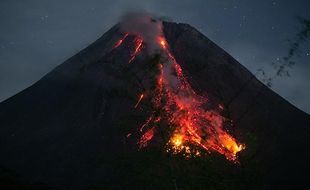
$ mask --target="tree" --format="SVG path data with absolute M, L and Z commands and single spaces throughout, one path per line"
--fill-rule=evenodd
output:
M 264 70 L 262 68 L 258 69 L 258 71 L 256 75 L 261 75 L 261 79 L 268 87 L 272 87 L 272 82 L 275 78 L 280 77 L 290 77 L 290 73 L 289 71 L 296 63 L 294 59 L 298 56 L 300 56 L 303 51 L 301 49 L 305 43 L 307 43 L 309 39 L 310 35 L 310 19 L 302 18 L 303 17 L 298 17 L 297 19 L 300 24 L 300 29 L 295 35 L 293 38 L 288 40 L 289 46 L 289 48 L 286 56 L 283 57 L 276 62 L 272 62 L 272 65 L 275 70 L 275 74 L 272 76 L 268 76 Z

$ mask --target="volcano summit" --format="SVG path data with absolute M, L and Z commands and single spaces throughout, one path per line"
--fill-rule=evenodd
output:
M 112 28 L 94 43 L 56 68 L 30 87 L 0 104 L 0 161 L 1 171 L 0 186 L 13 189 L 27 188 L 42 189 L 239 189 L 305 189 L 310 187 L 308 175 L 310 155 L 308 150 L 310 134 L 310 116 L 293 106 L 256 79 L 250 72 L 223 50 L 190 25 L 159 21 L 147 16 L 126 19 Z

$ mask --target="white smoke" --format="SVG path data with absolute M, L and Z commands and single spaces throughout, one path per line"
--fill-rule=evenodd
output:
M 160 48 L 157 40 L 159 36 L 163 36 L 162 27 L 162 22 L 153 15 L 149 13 L 145 12 L 132 12 L 126 14 L 122 16 L 120 24 L 120 31 L 125 33 L 129 33 L 130 35 L 134 35 L 142 37 L 146 45 L 149 52 L 153 52 L 158 49 Z
M 156 16 L 149 13 L 142 11 L 137 12 L 131 12 L 126 14 L 122 16 L 120 24 L 120 32 L 131 34 L 129 35 L 139 36 L 143 38 L 143 40 L 147 47 L 147 51 L 151 54 L 158 50 L 162 50 L 162 46 L 161 48 L 158 37 L 164 37 L 163 30 L 162 19 Z M 166 85 L 173 89 L 176 92 L 179 86 L 180 86 L 180 82 L 178 78 L 175 73 L 172 61 L 169 58 L 165 51 L 159 51 L 166 61 L 163 68 L 163 72 L 164 78 Z
M 166 63 L 163 68 L 163 74 L 166 85 L 170 87 L 175 91 L 177 91 L 178 88 L 181 84 L 177 76 L 176 75 L 174 68 L 170 60 L 167 65 Z

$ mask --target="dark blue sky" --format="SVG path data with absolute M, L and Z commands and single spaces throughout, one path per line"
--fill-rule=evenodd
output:
M 289 47 L 286 39 L 293 38 L 300 28 L 296 16 L 300 16 L 310 19 L 310 0 L 304 0 L 199 0 L 195 1 L 185 0 L 115 0 L 111 1 L 97 0 L 48 0 L 0 0 L 0 102 L 31 85 L 52 69 L 91 43 L 117 22 L 122 15 L 128 11 L 143 9 L 161 16 L 167 16 L 178 22 L 188 23 L 195 27 L 228 52 L 254 73 L 257 69 L 262 67 L 268 72 L 272 72 L 270 64 L 286 55 Z M 310 48 L 309 43 L 302 46 L 302 50 L 295 66 L 292 70 L 290 78 L 281 78 L 274 80 L 273 89 L 286 99 L 306 112 L 310 113 L 310 54 Z

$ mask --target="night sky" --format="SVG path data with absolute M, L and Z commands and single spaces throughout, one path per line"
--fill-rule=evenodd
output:
M 300 24 L 297 20 L 298 16 L 310 19 L 310 0 L 198 0 L 194 1 L 186 0 L 129 0 L 125 1 L 117 0 L 110 1 L 98 0 L 49 0 L 0 0 L 0 102 L 31 85 L 55 67 L 84 48 L 97 39 L 111 27 L 118 22 L 120 17 L 128 11 L 144 10 L 160 16 L 168 17 L 177 22 L 187 23 L 195 27 L 201 32 L 224 49 L 255 74 L 262 66 L 268 73 L 274 72 L 270 64 L 287 55 L 289 47 L 287 40 L 293 38 L 300 28 Z M 296 64 L 291 71 L 291 77 L 277 78 L 273 81 L 273 89 L 283 97 L 304 111 L 310 113 L 310 46 L 308 42 L 302 46 L 302 50 L 296 59 Z

